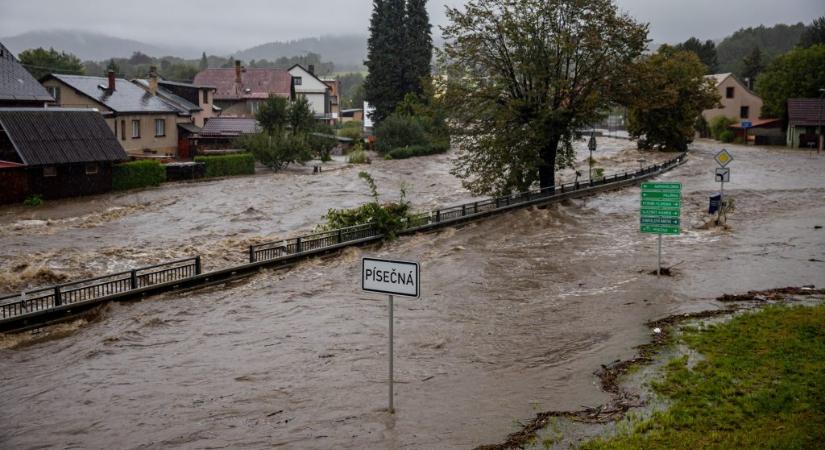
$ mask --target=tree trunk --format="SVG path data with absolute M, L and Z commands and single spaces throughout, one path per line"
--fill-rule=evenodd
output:
M 542 162 L 539 168 L 539 180 L 540 188 L 544 189 L 555 186 L 555 167 L 556 155 L 560 139 L 557 137 L 552 137 L 547 144 L 541 151 L 541 156 Z

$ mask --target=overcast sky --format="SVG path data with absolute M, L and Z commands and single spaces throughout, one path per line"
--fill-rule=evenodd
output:
M 162 0 L 0 0 L 0 37 L 12 36 L 28 31 L 54 29 L 79 29 L 157 44 L 232 51 L 272 41 L 333 34 L 367 33 L 372 0 L 206 0 L 190 1 Z M 619 6 L 640 20 L 651 24 L 650 38 L 658 43 L 682 41 L 691 36 L 707 39 L 721 38 L 742 27 L 780 23 L 810 22 L 813 18 L 825 15 L 825 0 L 618 0 Z M 459 6 L 464 0 L 430 0 L 429 7 L 434 25 L 444 24 L 444 5 Z

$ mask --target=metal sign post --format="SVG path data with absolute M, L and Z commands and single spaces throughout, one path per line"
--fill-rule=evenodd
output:
M 724 196 L 724 185 L 726 181 L 729 181 L 730 174 L 730 170 L 725 167 L 733 160 L 733 156 L 725 149 L 722 149 L 714 158 L 717 163 L 720 167 L 716 172 L 716 180 L 720 182 L 720 202 L 717 219 L 717 226 L 720 222 L 725 203 Z M 721 168 L 722 172 L 719 172 Z
M 394 295 L 418 298 L 420 294 L 420 267 L 418 263 L 404 261 L 386 260 L 364 257 L 362 260 L 361 281 L 363 291 L 388 294 L 389 338 L 389 347 L 388 351 L 389 361 L 389 373 L 388 386 L 389 392 L 388 411 L 394 414 L 394 299 Z
M 748 145 L 748 129 L 752 127 L 752 122 L 748 120 L 742 120 L 740 124 L 740 125 L 744 132 L 744 145 Z
M 589 181 L 592 186 L 592 164 L 593 160 L 592 155 L 594 150 L 595 151 L 597 147 L 597 144 L 595 135 L 595 131 L 591 131 L 591 136 L 589 140 L 588 145 L 590 156 L 588 160 L 589 168 Z
M 650 182 L 642 184 L 640 218 L 640 232 L 651 234 L 658 234 L 657 253 L 657 276 L 661 275 L 662 239 L 663 234 L 674 235 L 680 234 L 681 194 L 682 184 L 677 182 Z

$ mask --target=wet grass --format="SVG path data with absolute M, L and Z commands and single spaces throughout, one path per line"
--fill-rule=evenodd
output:
M 703 355 L 704 359 L 689 368 L 687 356 L 669 361 L 664 379 L 653 384 L 654 391 L 671 401 L 671 407 L 625 429 L 616 436 L 592 441 L 581 447 L 590 450 L 613 449 L 638 449 L 755 448 L 800 449 L 819 448 L 825 440 L 825 304 L 811 307 L 770 306 L 757 312 L 742 315 L 722 324 L 686 329 L 681 339 L 689 346 Z

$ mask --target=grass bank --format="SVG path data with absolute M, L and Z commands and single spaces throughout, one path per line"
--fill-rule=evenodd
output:
M 735 317 L 731 321 L 701 329 L 686 328 L 680 339 L 704 358 L 690 364 L 687 356 L 675 359 L 669 363 L 663 380 L 653 384 L 653 390 L 671 402 L 671 406 L 614 437 L 592 441 L 581 447 L 588 450 L 621 449 L 773 448 L 778 449 L 806 449 L 819 448 L 825 440 L 825 305 L 810 307 L 769 306 L 759 311 Z

